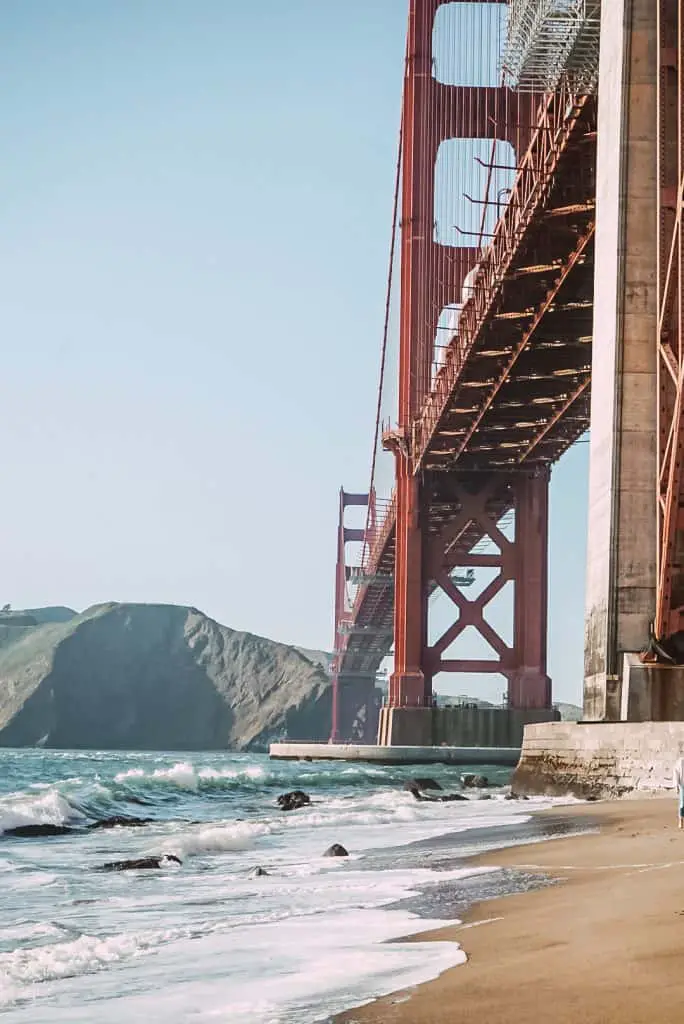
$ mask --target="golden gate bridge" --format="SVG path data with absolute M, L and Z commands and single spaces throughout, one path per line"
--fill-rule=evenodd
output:
M 597 104 L 601 10 L 600 0 L 450 0 L 410 0 L 378 400 L 370 479 L 363 493 L 340 492 L 336 578 L 332 742 L 349 740 L 358 706 L 365 704 L 365 740 L 375 741 L 375 674 L 391 651 L 394 661 L 386 704 L 379 712 L 379 744 L 416 742 L 410 710 L 433 706 L 433 678 L 440 673 L 503 675 L 509 708 L 553 717 L 551 681 L 547 671 L 548 490 L 551 467 L 590 428 L 597 179 Z M 660 195 L 662 239 L 658 350 L 663 399 L 659 451 L 659 573 L 653 629 L 661 636 L 679 627 L 684 588 L 674 586 L 681 486 L 679 461 L 683 379 L 677 313 L 682 263 L 676 273 L 681 195 L 674 201 L 682 171 L 674 161 Z M 674 37 L 660 68 L 678 74 L 681 2 L 660 0 L 659 40 Z M 675 81 L 659 108 L 659 131 L 671 131 L 681 155 L 681 98 Z M 506 591 L 511 612 L 510 635 L 492 625 L 490 611 Z M 436 594 L 452 609 L 447 627 L 435 630 L 429 609 Z M 465 634 L 477 634 L 487 657 L 458 649 Z M 364 524 L 348 525 L 348 508 L 361 508 Z

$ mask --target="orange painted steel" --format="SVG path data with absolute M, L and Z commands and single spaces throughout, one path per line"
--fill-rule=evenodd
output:
M 546 667 L 548 482 L 548 470 L 539 470 L 533 473 L 465 475 L 451 484 L 451 497 L 460 509 L 452 520 L 427 538 L 426 575 L 458 608 L 458 617 L 431 646 L 425 645 L 423 660 L 430 677 L 444 671 L 467 673 L 501 673 L 508 680 L 508 697 L 512 707 L 549 708 L 551 699 L 550 682 Z M 486 608 L 509 582 L 514 582 L 513 641 L 511 647 L 486 619 Z M 498 570 L 487 586 L 474 599 L 469 599 L 452 581 L 450 571 L 455 561 L 461 567 L 486 567 Z M 470 626 L 491 648 L 494 656 L 488 659 L 445 658 L 448 648 Z M 510 538 L 498 525 L 502 507 L 514 507 L 516 514 L 516 534 Z M 472 552 L 472 525 L 492 542 L 495 552 Z
M 432 41 L 434 19 L 442 0 L 410 0 L 401 143 L 401 278 L 398 427 L 383 434 L 383 446 L 394 453 L 397 481 L 390 501 L 379 504 L 366 530 L 363 563 L 365 575 L 348 614 L 351 629 L 341 644 L 339 671 L 375 671 L 394 643 L 395 670 L 390 682 L 389 702 L 396 706 L 430 705 L 433 675 L 439 671 L 498 672 L 506 677 L 511 706 L 549 708 L 552 690 L 546 667 L 548 507 L 549 466 L 588 428 L 593 290 L 596 109 L 593 97 L 573 95 L 565 85 L 547 96 L 520 95 L 498 87 L 445 85 L 433 78 Z M 435 242 L 434 180 L 436 155 L 443 140 L 469 136 L 511 143 L 516 173 L 507 203 L 487 245 L 455 247 Z M 465 300 L 442 366 L 431 381 L 431 356 L 441 310 L 460 301 L 464 278 L 477 266 L 470 297 Z M 486 607 L 510 580 L 514 585 L 512 646 L 507 644 L 486 619 Z M 428 597 L 440 589 L 454 606 L 454 621 L 436 642 L 428 644 Z M 498 571 L 495 581 L 471 601 L 451 580 L 455 568 L 485 566 Z M 491 659 L 450 658 L 449 647 L 471 625 L 494 651 Z M 504 514 L 515 514 L 515 535 L 507 536 L 499 525 Z M 473 550 L 488 537 L 500 554 Z M 485 203 L 495 156 L 492 148 Z
M 413 441 L 416 467 L 420 465 L 456 387 L 463 367 L 476 344 L 484 325 L 491 315 L 505 279 L 517 253 L 539 214 L 545 207 L 558 164 L 579 125 L 581 130 L 580 116 L 589 99 L 585 97 L 572 97 L 563 87 L 559 93 L 550 94 L 543 105 L 536 130 L 518 172 L 508 205 L 498 223 L 491 243 L 480 261 L 471 299 L 465 305 L 459 321 L 459 333 L 448 348 L 444 365 L 438 375 L 434 391 L 428 398 L 414 426 Z
M 426 119 L 420 115 L 427 106 L 427 90 L 432 79 L 432 27 L 436 6 L 430 18 L 421 0 L 410 0 L 403 108 L 401 165 L 402 169 L 401 303 L 400 316 L 398 416 L 398 435 L 392 443 L 396 462 L 396 487 L 394 629 L 394 671 L 390 680 L 389 696 L 392 704 L 417 703 L 422 699 L 424 682 L 421 664 L 423 611 L 422 574 L 422 541 L 419 517 L 419 483 L 415 478 L 406 440 L 417 411 L 418 390 L 418 375 L 425 372 L 425 360 L 421 360 L 419 333 L 424 315 L 422 304 L 425 292 L 421 287 L 422 256 L 427 246 L 426 225 L 432 218 L 428 207 L 428 190 L 423 187 L 425 168 L 421 166 L 421 158 L 428 143 Z

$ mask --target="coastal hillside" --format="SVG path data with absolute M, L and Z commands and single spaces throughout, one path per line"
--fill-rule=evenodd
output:
M 331 690 L 323 656 L 229 629 L 190 607 L 113 603 L 94 607 L 81 614 L 41 614 L 41 610 L 4 616 L 0 628 L 0 746 L 158 750 L 265 749 L 270 741 L 281 739 L 327 740 L 330 727 Z

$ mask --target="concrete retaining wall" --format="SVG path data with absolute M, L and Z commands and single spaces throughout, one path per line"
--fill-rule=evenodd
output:
M 520 761 L 513 777 L 513 791 L 518 794 L 542 794 L 604 797 L 663 791 L 672 787 L 672 772 L 674 761 L 684 754 L 684 722 L 563 723 L 534 725 L 526 727 Z

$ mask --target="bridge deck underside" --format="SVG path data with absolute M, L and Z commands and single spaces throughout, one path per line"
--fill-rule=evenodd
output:
M 424 452 L 420 468 L 425 479 L 436 482 L 427 487 L 428 532 L 435 533 L 457 517 L 461 505 L 449 493 L 449 480 L 484 472 L 505 473 L 555 462 L 589 427 L 594 256 L 593 243 L 595 180 L 595 125 L 590 107 L 558 161 L 548 199 L 520 238 L 495 298 L 481 325 Z M 356 596 L 352 623 L 339 671 L 373 673 L 391 649 L 393 621 L 393 586 L 386 579 L 364 584 Z M 394 507 L 392 503 L 372 553 L 369 571 L 383 577 L 393 575 L 395 552 Z M 449 550 L 446 563 L 452 566 L 484 536 L 481 527 L 471 521 Z M 491 515 L 504 515 L 514 504 L 503 491 Z

